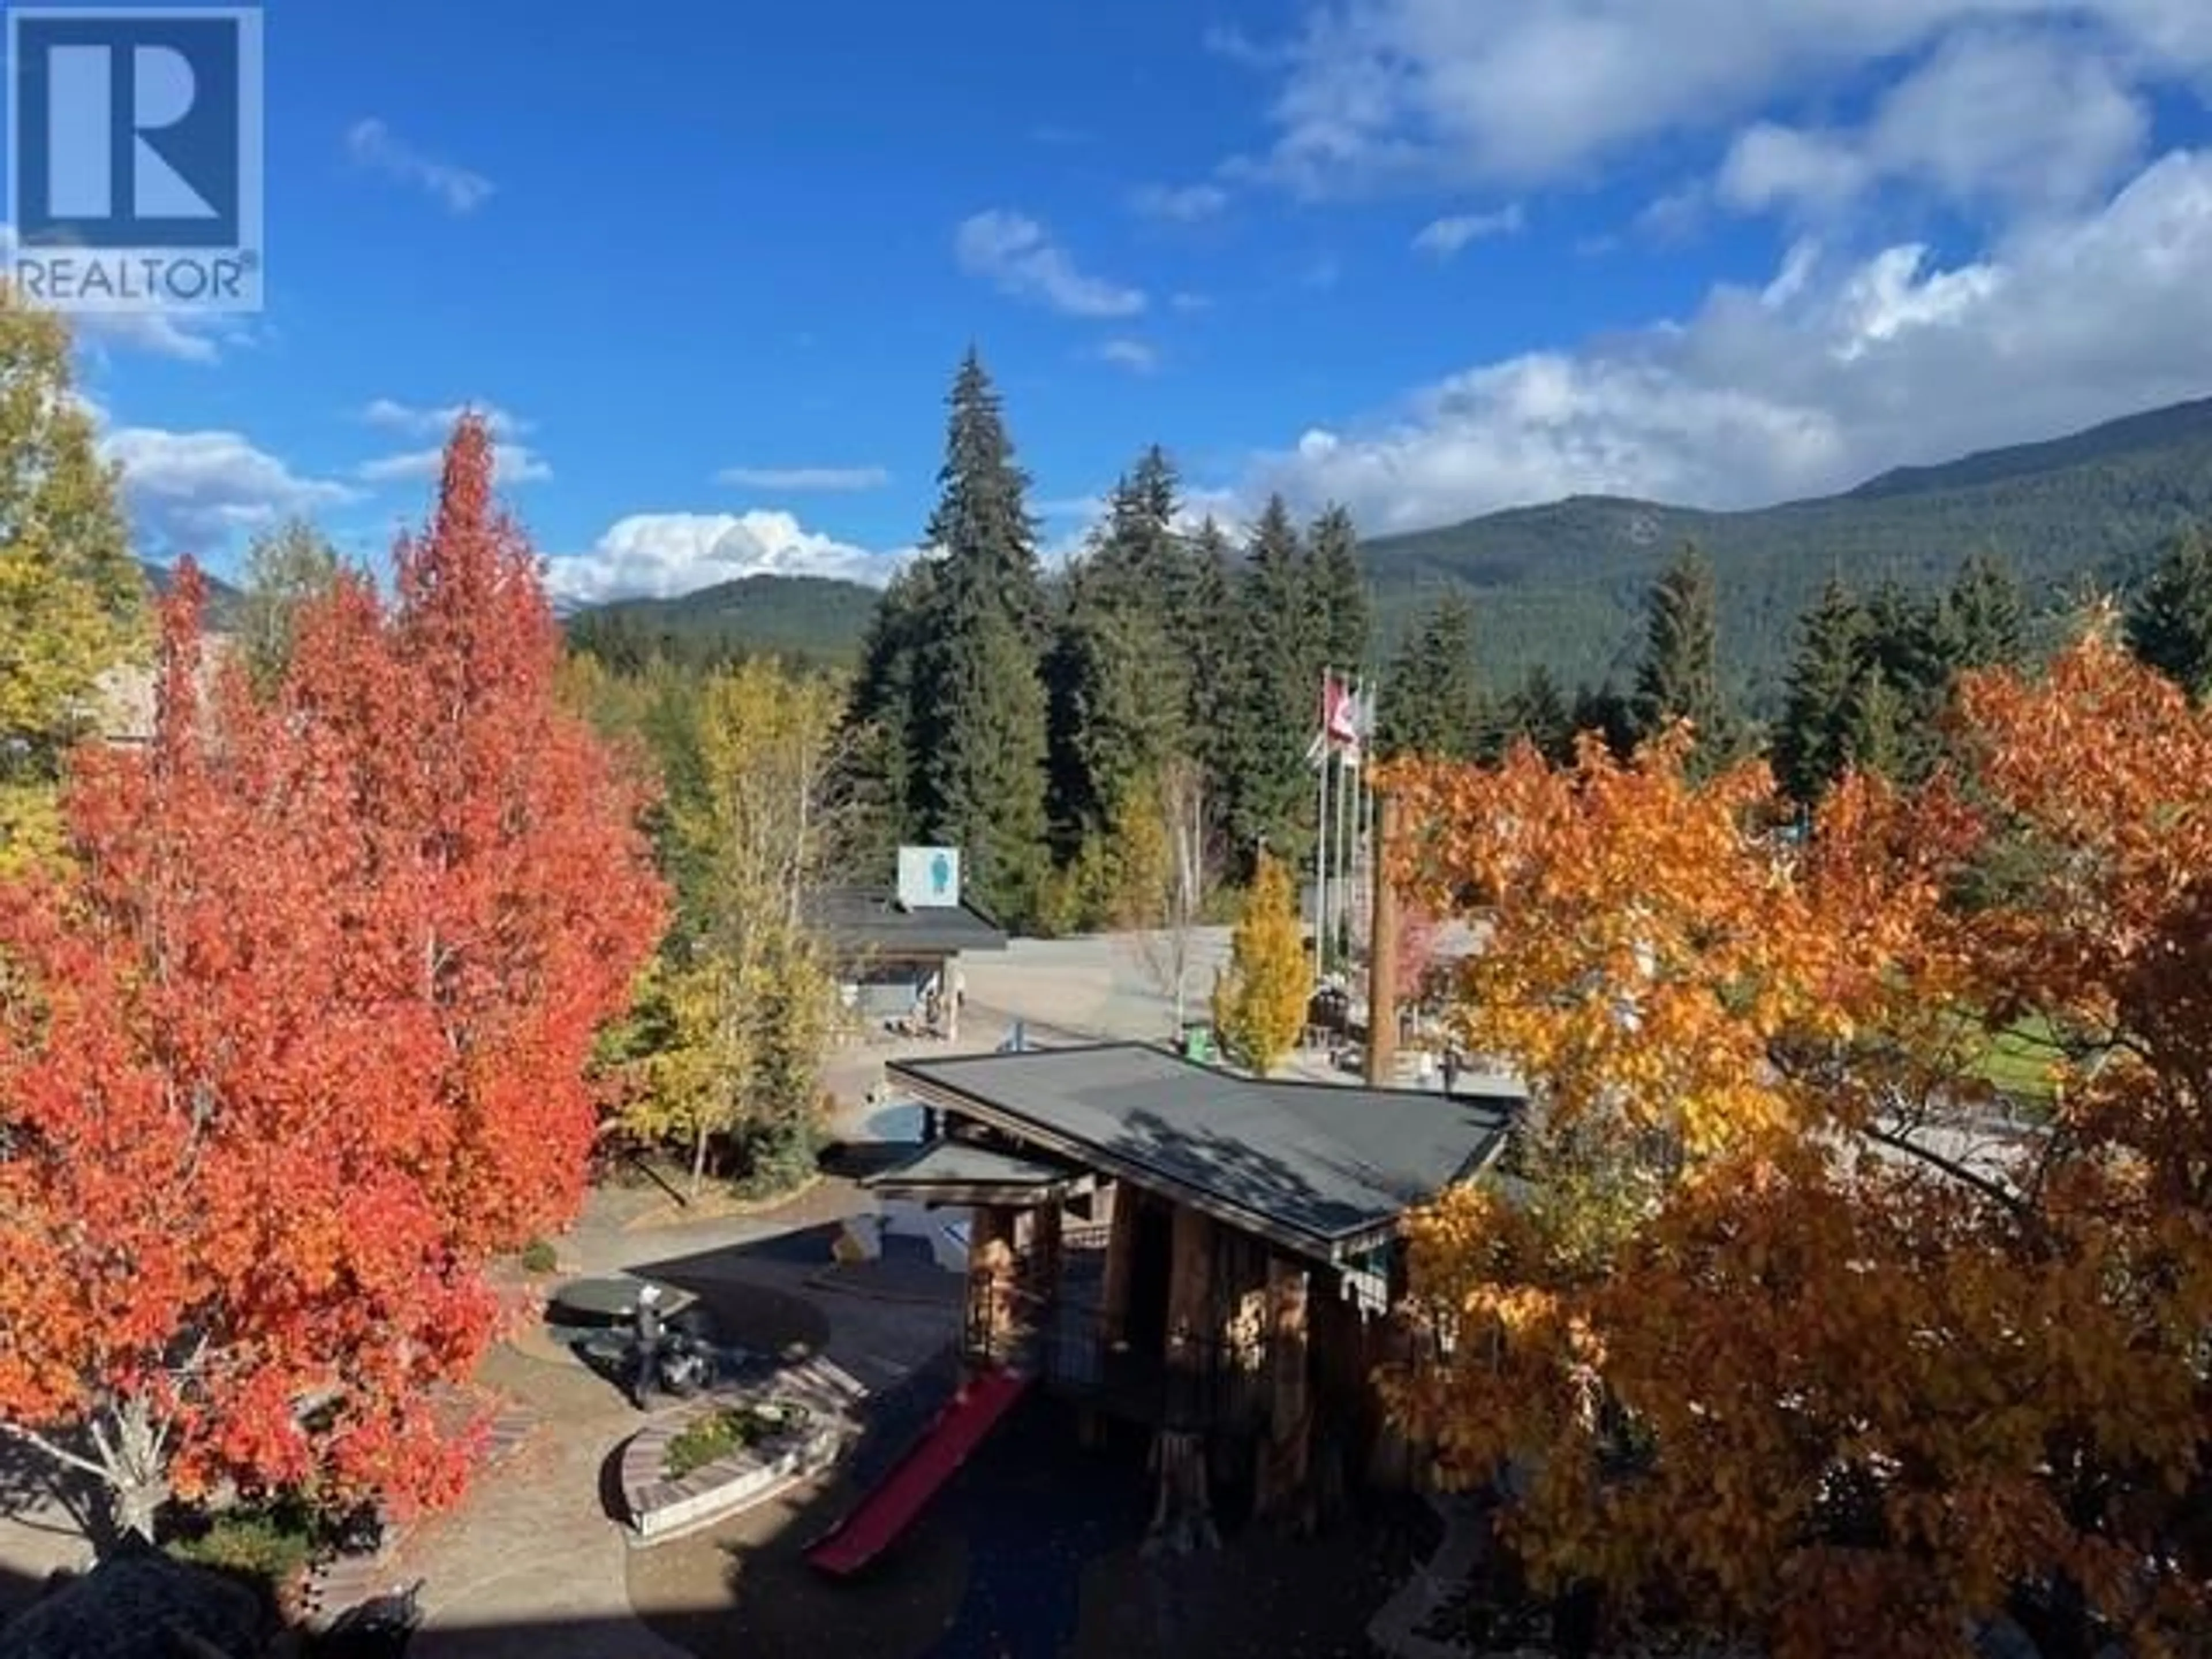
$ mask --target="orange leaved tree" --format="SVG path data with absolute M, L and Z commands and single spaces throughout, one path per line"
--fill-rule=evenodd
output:
M 164 618 L 159 717 L 147 748 L 81 754 L 64 802 L 73 858 L 56 874 L 0 890 L 0 1429 L 102 1481 L 123 1528 L 147 1534 L 163 1500 L 215 1488 L 435 1502 L 455 1489 L 460 1449 L 439 1434 L 429 1408 L 432 1385 L 465 1375 L 495 1314 L 480 1272 L 488 1250 L 566 1211 L 579 1190 L 592 1114 L 580 1077 L 593 1027 L 615 1011 L 659 928 L 659 889 L 632 818 L 638 798 L 551 700 L 552 639 L 536 571 L 480 490 L 490 463 L 480 425 L 456 437 L 437 526 L 402 551 L 402 601 L 388 617 L 364 583 L 347 581 L 302 617 L 291 670 L 265 702 L 236 668 L 203 668 L 198 574 L 185 567 Z
M 1777 1656 L 1966 1656 L 1978 1632 L 2002 1620 L 2055 1659 L 2119 1636 L 2144 1655 L 2206 1650 L 2212 1236 L 2212 722 L 2096 630 L 2038 681 L 1983 673 L 1960 692 L 1961 773 L 1904 798 L 1873 779 L 1847 778 L 1802 844 L 1771 831 L 1789 813 L 1759 766 L 1691 784 L 1679 735 L 1622 765 L 1590 744 L 1561 772 L 1522 750 L 1495 772 L 1411 766 L 1392 779 L 1414 824 L 1399 872 L 1428 904 L 1482 903 L 1494 931 L 1462 971 L 1456 1015 L 1476 1047 L 1516 1060 L 1536 1093 L 1519 1186 L 1455 1191 L 1418 1221 L 1411 1276 L 1437 1340 L 1385 1379 L 1395 1406 L 1460 1480 L 1503 1480 L 1506 1535 L 1542 1583 L 1602 1585 L 1617 1618 L 1674 1618 L 1754 1638 Z M 1996 1111 L 1985 1076 L 1992 1042 L 2014 1045 L 2040 1043 L 2051 1091 L 2040 1121 Z

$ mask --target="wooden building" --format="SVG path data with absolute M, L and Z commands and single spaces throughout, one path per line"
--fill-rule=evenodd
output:
M 1182 1467 L 1202 1511 L 1204 1468 L 1247 1469 L 1261 1510 L 1310 1503 L 1339 1482 L 1418 1475 L 1383 1421 L 1371 1376 L 1403 1334 L 1403 1220 L 1408 1210 L 1482 1171 L 1498 1154 L 1522 1098 L 1255 1079 L 1194 1064 L 1146 1045 L 1114 1044 L 1013 1054 L 892 1061 L 891 1083 L 931 1109 L 939 1135 L 869 1183 L 879 1195 L 973 1209 L 964 1349 L 971 1364 L 1009 1365 L 1096 1413 L 1153 1427 L 1166 1504 Z

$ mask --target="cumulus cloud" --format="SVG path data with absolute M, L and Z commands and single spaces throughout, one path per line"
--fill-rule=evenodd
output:
M 1006 294 L 1079 318 L 1112 319 L 1137 315 L 1145 310 L 1147 300 L 1142 290 L 1084 272 L 1040 222 L 1006 210 L 991 210 L 971 216 L 961 223 L 955 234 L 955 256 L 964 272 L 988 280 Z
M 1581 179 L 1603 161 L 1676 134 L 1725 131 L 1786 96 L 1834 90 L 1875 66 L 1935 52 L 1938 64 L 1927 90 L 1958 87 L 2003 116 L 2073 125 L 2084 112 L 2033 104 L 2000 82 L 2024 53 L 2074 54 L 2097 108 L 2085 118 L 2100 134 L 2080 141 L 2093 160 L 2118 143 L 2127 118 L 2112 94 L 2115 86 L 2199 81 L 2212 67 L 2212 9 L 2196 0 L 1811 0 L 1747 9 L 1740 0 L 1527 0 L 1509 8 L 1448 0 L 1316 0 L 1291 38 L 1239 54 L 1273 81 L 1271 146 L 1232 164 L 1233 171 L 1316 197 L 1411 184 L 1543 184 Z M 1980 135 L 1931 103 L 1923 109 L 1928 164 L 2009 173 L 2015 135 Z M 1979 71 L 1966 60 L 1978 52 L 2011 52 L 2013 63 Z M 2037 64 L 2030 89 L 2049 86 L 2053 70 Z M 2003 36 L 1985 32 L 1993 18 L 2008 26 Z
M 726 467 L 715 475 L 717 483 L 741 488 L 787 491 L 855 492 L 881 489 L 891 482 L 889 470 L 879 465 L 839 466 L 834 465 L 766 466 L 738 466 Z
M 492 181 L 483 174 L 427 154 L 398 136 L 380 118 L 365 118 L 347 131 L 346 150 L 357 165 L 425 191 L 453 215 L 466 215 L 483 204 L 495 190 Z
M 533 424 L 489 401 L 478 400 L 441 405 L 412 404 L 388 398 L 377 398 L 362 408 L 358 417 L 368 425 L 404 435 L 420 438 L 446 438 L 464 414 L 474 413 L 484 419 L 493 436 L 502 438 L 516 437 L 531 430 Z
M 888 580 L 908 553 L 876 553 L 804 528 L 794 516 L 783 511 L 753 510 L 742 514 L 643 513 L 624 518 L 609 528 L 588 552 L 553 557 L 548 562 L 548 586 L 556 601 L 567 606 L 633 597 L 667 598 L 754 574 L 815 575 L 878 585 Z
M 1841 488 L 1887 467 L 2054 434 L 2147 406 L 2205 394 L 2212 373 L 2212 150 L 2167 154 L 2092 212 L 2026 219 L 1980 257 L 1946 264 L 1910 242 L 1854 260 L 1800 240 L 1764 287 L 1717 286 L 1696 312 L 1565 349 L 1533 352 L 1453 374 L 1364 426 L 1309 431 L 1290 449 L 1262 458 L 1243 482 L 1246 501 L 1279 487 L 1304 506 L 1340 498 L 1371 532 L 1437 523 L 1498 507 L 1586 491 L 1631 494 L 1711 506 L 1745 505 Z
M 434 447 L 389 454 L 362 462 L 354 474 L 363 483 L 380 485 L 436 480 L 443 469 L 444 449 Z M 494 476 L 495 483 L 508 487 L 548 480 L 553 476 L 551 467 L 538 453 L 519 442 L 494 442 Z
M 1820 213 L 1832 210 L 1879 185 L 1896 180 L 1917 185 L 1953 203 L 2027 210 L 2074 207 L 2097 196 L 2140 157 L 2150 133 L 2146 100 L 2129 88 L 2118 61 L 2086 50 L 2070 36 L 1970 30 L 1951 38 L 1882 96 L 1871 118 L 1860 130 L 1827 132 L 1760 121 L 1736 136 L 1717 179 L 1718 194 L 1727 205 L 1751 211 L 1781 207 Z
M 234 540 L 296 516 L 359 500 L 362 492 L 345 483 L 301 476 L 240 433 L 224 430 L 176 431 L 131 426 L 105 432 L 99 441 L 102 457 L 119 466 L 123 499 L 142 550 L 167 562 L 187 553 L 204 557 L 228 547 Z
M 1449 259 L 1476 240 L 1518 234 L 1525 226 L 1525 215 L 1518 203 L 1489 212 L 1452 216 L 1436 219 L 1426 225 L 1413 237 L 1411 246 L 1414 251 L 1440 260 Z

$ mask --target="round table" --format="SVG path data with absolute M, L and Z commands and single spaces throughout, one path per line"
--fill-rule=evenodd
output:
M 651 1280 L 624 1275 L 574 1279 L 557 1287 L 547 1299 L 546 1318 L 553 1323 L 613 1326 L 635 1321 L 638 1291 Z M 693 1293 L 660 1283 L 658 1306 L 664 1322 L 672 1318 L 698 1301 Z

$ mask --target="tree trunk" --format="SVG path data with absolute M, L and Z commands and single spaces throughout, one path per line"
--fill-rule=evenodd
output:
M 153 1421 L 151 1410 L 143 1397 L 133 1396 L 115 1413 L 112 1435 L 94 1425 L 94 1437 L 100 1449 L 107 1483 L 111 1516 L 118 1534 L 153 1542 L 157 1512 L 170 1496 L 162 1436 Z

